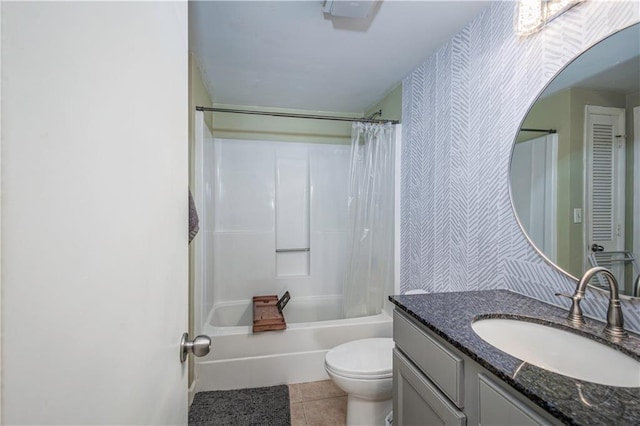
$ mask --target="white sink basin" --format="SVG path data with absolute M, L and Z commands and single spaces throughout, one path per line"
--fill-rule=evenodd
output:
M 495 347 L 519 359 L 544 369 L 581 380 L 612 386 L 625 387 L 640 387 L 640 362 L 610 347 L 573 333 L 541 324 L 511 319 L 482 319 L 472 323 L 472 328 L 481 338 Z

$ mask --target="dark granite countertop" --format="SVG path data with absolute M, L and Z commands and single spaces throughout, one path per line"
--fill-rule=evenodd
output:
M 556 418 L 566 424 L 589 425 L 615 424 L 619 425 L 640 424 L 640 388 L 627 388 L 607 386 L 579 380 L 536 367 L 507 354 L 485 342 L 471 329 L 471 323 L 480 318 L 519 318 L 560 328 L 570 329 L 577 333 L 613 347 L 640 361 L 640 336 L 630 333 L 630 337 L 614 343 L 602 333 L 605 324 L 586 318 L 586 324 L 579 327 L 572 326 L 566 319 L 568 311 L 507 290 L 478 291 L 389 296 L 389 300 L 402 310 L 450 343 Z M 589 356 L 583 353 L 575 353 L 576 357 Z

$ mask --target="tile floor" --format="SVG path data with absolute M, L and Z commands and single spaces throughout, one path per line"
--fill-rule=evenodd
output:
M 289 385 L 290 404 L 291 412 L 291 426 L 299 426 L 308 425 L 319 426 L 323 425 L 340 426 L 345 425 L 346 421 L 346 415 L 347 397 L 345 393 L 334 385 L 331 380 L 314 382 Z

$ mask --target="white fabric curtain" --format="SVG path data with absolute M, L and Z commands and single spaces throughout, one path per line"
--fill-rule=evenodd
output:
M 393 279 L 393 239 L 395 139 L 394 127 L 391 123 L 384 124 L 354 123 L 352 129 L 348 208 L 349 212 L 348 237 L 348 251 L 349 255 L 344 290 L 344 311 L 347 318 L 379 314 L 382 309 L 386 295 L 384 290 Z

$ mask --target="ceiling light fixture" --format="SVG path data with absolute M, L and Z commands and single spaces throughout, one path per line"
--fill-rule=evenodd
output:
M 586 0 L 519 0 L 516 7 L 515 24 L 515 31 L 517 35 L 524 36 L 529 35 L 538 31 L 546 24 L 563 13 L 567 10 Z
M 332 16 L 349 18 L 354 19 L 362 19 L 367 18 L 375 5 L 375 1 L 368 1 L 332 0 L 325 0 L 323 4 L 323 12 Z

